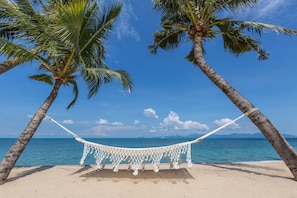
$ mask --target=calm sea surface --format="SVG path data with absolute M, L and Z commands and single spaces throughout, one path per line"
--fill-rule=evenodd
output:
M 276 152 L 266 139 L 207 139 L 200 143 L 192 144 L 192 159 L 193 163 L 227 163 L 232 162 L 255 161 L 276 160 L 280 160 L 280 159 Z M 41 165 L 45 166 L 58 165 L 78 165 L 83 151 L 83 144 L 77 142 L 73 139 L 32 139 L 24 152 L 21 156 L 16 165 L 19 166 L 32 166 Z M 172 144 L 192 140 L 185 138 L 174 138 L 170 139 L 154 138 L 110 138 L 106 139 L 87 139 L 90 141 L 108 145 L 126 147 L 151 147 Z M 8 150 L 14 143 L 17 139 L 0 139 L 0 158 L 2 159 Z M 84 164 L 94 165 L 95 163 L 93 156 L 89 155 Z M 287 140 L 297 151 L 297 138 L 292 138 Z

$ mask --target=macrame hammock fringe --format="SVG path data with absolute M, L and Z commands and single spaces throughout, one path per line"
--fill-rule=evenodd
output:
M 138 175 L 138 170 L 144 170 L 145 163 L 152 163 L 154 172 L 158 172 L 160 165 L 162 159 L 168 159 L 170 163 L 170 168 L 178 169 L 181 162 L 181 156 L 186 154 L 186 159 L 188 167 L 192 167 L 191 152 L 191 144 L 200 142 L 204 139 L 222 129 L 235 122 L 245 116 L 256 110 L 255 108 L 250 111 L 240 116 L 220 127 L 194 140 L 175 144 L 166 146 L 143 148 L 130 148 L 109 146 L 88 141 L 82 138 L 62 125 L 52 118 L 46 115 L 47 118 L 59 126 L 76 139 L 76 141 L 80 142 L 84 144 L 84 150 L 80 162 L 82 166 L 88 154 L 93 155 L 95 159 L 96 164 L 98 168 L 103 169 L 107 160 L 109 160 L 114 168 L 113 169 L 114 173 L 119 171 L 119 165 L 123 162 L 127 162 L 129 165 L 129 169 L 133 169 L 133 175 Z

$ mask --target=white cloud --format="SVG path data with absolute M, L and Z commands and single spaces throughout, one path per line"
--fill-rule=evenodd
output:
M 207 130 L 210 128 L 205 124 L 201 124 L 201 123 L 190 120 L 186 121 L 181 121 L 177 113 L 171 111 L 168 116 L 168 117 L 165 118 L 161 124 L 160 122 L 160 128 L 163 130 L 184 130 L 188 131 L 193 130 Z
M 74 122 L 75 121 L 68 119 L 70 120 L 63 120 L 63 122 L 61 123 L 66 124 L 73 124 Z
M 136 125 L 140 123 L 140 121 L 138 120 L 134 120 L 133 124 L 134 123 Z
M 155 110 L 151 108 L 148 108 L 144 110 L 144 114 L 146 117 L 153 118 L 157 119 L 158 117 L 158 115 L 157 115 Z
M 95 122 L 98 124 L 103 125 L 108 124 L 108 121 L 104 119 L 98 119 L 100 120 Z
M 122 11 L 119 17 L 118 22 L 116 29 L 116 31 L 118 39 L 122 39 L 120 38 L 125 37 L 136 39 L 134 40 L 138 41 L 140 40 L 140 37 L 138 33 L 135 28 L 131 24 L 131 20 L 138 20 L 133 10 L 133 9 L 132 5 L 130 1 L 125 1 L 123 6 Z
M 91 135 L 100 136 L 106 136 L 104 137 L 112 136 L 116 134 L 121 134 L 118 132 L 129 131 L 135 130 L 138 129 L 133 126 L 123 125 L 100 125 L 95 127 L 94 127 L 90 129 Z
M 123 123 L 119 122 L 112 122 L 111 124 L 115 126 L 125 125 Z
M 96 121 L 97 124 L 102 125 L 109 125 L 109 122 L 107 120 L 103 119 L 99 119 L 99 121 Z M 111 122 L 110 125 L 116 126 L 125 125 L 121 122 L 114 121 L 116 122 Z
M 249 17 L 254 18 L 251 20 L 255 20 L 260 21 L 265 19 L 266 20 L 273 18 L 278 18 L 282 13 L 287 12 L 287 9 L 284 9 L 292 4 L 293 1 L 283 0 L 259 0 L 258 4 L 255 7 L 247 9 L 240 13 L 245 19 L 245 17 Z
M 222 126 L 232 121 L 231 119 L 227 118 L 222 118 L 224 119 L 216 120 L 215 119 L 214 123 L 219 126 Z M 237 129 L 241 127 L 236 123 L 233 123 L 228 126 L 226 126 L 232 129 Z
M 152 133 L 158 132 L 158 131 L 155 127 L 151 127 L 153 128 L 149 129 L 149 132 Z
M 279 7 L 280 7 L 288 0 L 260 0 L 258 5 L 257 8 L 257 13 L 259 17 L 264 17 L 271 14 L 272 13 L 276 11 L 280 12 Z

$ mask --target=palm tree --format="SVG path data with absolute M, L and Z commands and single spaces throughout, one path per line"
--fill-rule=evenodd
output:
M 7 55 L 10 58 L 16 58 L 22 62 L 26 62 L 34 60 L 39 61 L 41 73 L 29 77 L 35 80 L 47 83 L 53 86 L 52 90 L 49 95 L 32 118 L 29 123 L 16 142 L 7 153 L 0 164 L 0 184 L 4 183 L 19 157 L 34 134 L 56 97 L 61 86 L 69 86 L 73 87 L 74 98 L 67 107 L 67 109 L 73 106 L 78 96 L 78 85 L 77 80 L 81 77 L 88 87 L 88 98 L 92 97 L 98 92 L 101 85 L 112 82 L 115 79 L 119 79 L 124 89 L 130 91 L 132 87 L 132 83 L 128 74 L 122 70 L 111 70 L 105 62 L 105 53 L 104 41 L 112 30 L 114 23 L 122 8 L 122 4 L 118 3 L 110 3 L 103 8 L 94 1 L 84 0 L 71 0 L 64 4 L 56 4 L 56 9 L 51 9 L 49 5 L 34 9 L 30 3 L 26 0 L 12 2 L 11 0 L 0 0 L 0 10 L 10 17 L 4 23 L 12 29 L 17 28 L 19 31 L 12 40 L 0 38 L 0 53 Z
M 234 11 L 257 4 L 257 0 L 153 0 L 153 8 L 160 12 L 161 16 L 161 22 L 163 29 L 154 33 L 154 39 L 153 44 L 149 46 L 150 52 L 156 54 L 158 48 L 166 50 L 177 48 L 181 42 L 189 40 L 193 42 L 193 47 L 186 59 L 197 65 L 206 76 L 244 113 L 248 116 L 251 121 L 255 124 L 271 144 L 288 167 L 297 181 L 297 153 L 289 144 L 264 114 L 245 98 L 215 71 L 207 64 L 204 58 L 204 49 L 203 44 L 210 39 L 215 39 L 218 35 L 222 36 L 225 49 L 236 55 L 239 55 L 245 52 L 254 51 L 257 53 L 260 60 L 264 60 L 268 58 L 267 52 L 260 48 L 258 40 L 248 35 L 249 32 L 260 35 L 265 29 L 273 30 L 286 35 L 293 34 L 297 34 L 297 31 L 292 30 L 282 27 L 268 24 L 249 21 L 240 21 L 222 17 L 222 11 Z

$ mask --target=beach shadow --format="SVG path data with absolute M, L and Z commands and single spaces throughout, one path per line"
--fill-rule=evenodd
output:
M 156 173 L 152 170 L 142 170 L 138 172 L 138 175 L 134 176 L 133 171 L 129 170 L 120 170 L 117 172 L 113 172 L 113 170 L 111 169 L 98 169 L 85 174 L 80 177 L 97 178 L 108 179 L 106 178 L 115 179 L 125 179 L 123 178 L 132 179 L 162 179 L 171 180 L 171 179 L 175 180 L 179 180 L 194 179 L 194 177 L 189 173 L 187 169 L 183 168 L 179 168 L 181 169 L 163 169 Z
M 283 169 L 279 168 L 270 167 L 264 166 L 260 166 L 255 164 L 249 163 L 243 163 L 237 162 L 239 163 L 232 163 L 229 165 L 236 166 L 237 166 L 249 168 L 254 168 L 268 170 L 279 171 L 283 171 Z
M 93 166 L 87 165 L 84 166 L 78 170 L 72 173 L 71 175 L 79 174 L 80 173 L 86 171 L 93 168 L 91 167 Z
M 251 170 L 254 169 L 260 169 L 278 171 L 283 171 L 282 169 L 278 169 L 276 168 L 259 166 L 250 164 L 237 163 L 235 164 L 216 164 L 208 165 L 217 168 L 229 170 L 236 171 L 253 174 L 270 177 L 277 178 L 287 179 L 295 181 L 293 177 L 287 177 L 275 174 L 268 174 L 261 172 L 258 170 Z
M 7 179 L 7 182 L 11 182 L 24 177 L 34 174 L 38 172 L 44 171 L 47 170 L 51 168 L 53 168 L 53 166 L 42 166 L 38 167 L 35 167 L 31 169 L 27 170 L 23 170 L 25 171 L 19 173 L 15 176 L 11 177 Z M 15 167 L 15 169 L 20 168 L 26 168 L 24 167 Z

